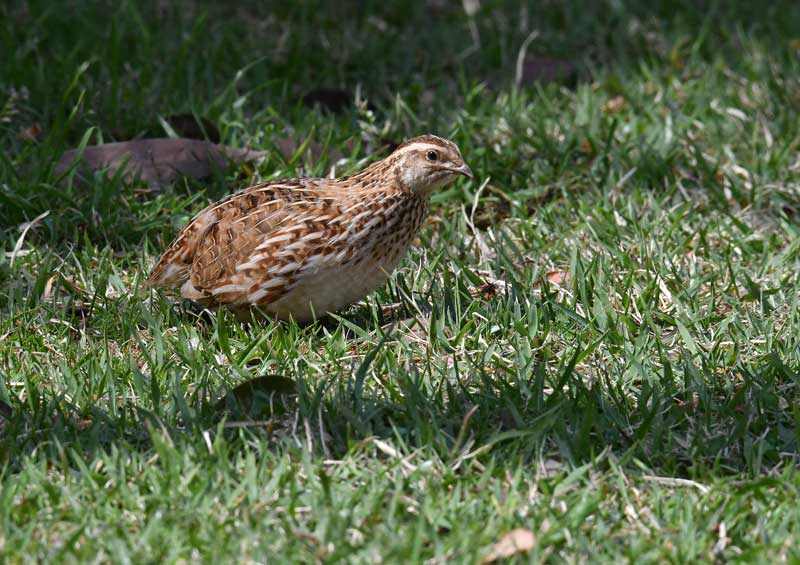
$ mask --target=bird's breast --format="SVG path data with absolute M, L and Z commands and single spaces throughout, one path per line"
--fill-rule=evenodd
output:
M 339 240 L 336 247 L 340 252 L 349 247 L 352 253 L 341 253 L 347 259 L 340 261 L 319 261 L 319 267 L 310 269 L 298 274 L 291 288 L 278 300 L 268 306 L 266 311 L 280 318 L 293 318 L 299 321 L 305 321 L 329 312 L 337 311 L 363 298 L 383 284 L 402 260 L 423 222 L 427 211 L 427 203 L 412 203 L 393 216 L 387 218 L 376 214 L 361 225 L 352 226 L 347 236 Z

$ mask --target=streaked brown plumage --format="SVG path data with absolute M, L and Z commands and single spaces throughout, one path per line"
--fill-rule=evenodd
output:
M 399 263 L 427 216 L 430 193 L 460 175 L 473 176 L 454 143 L 436 136 L 426 135 L 407 140 L 386 158 L 349 177 L 334 179 L 312 178 L 271 181 L 242 190 L 204 209 L 184 228 L 156 264 L 146 284 L 154 287 L 179 288 L 182 296 L 210 307 L 223 304 L 241 315 L 248 316 L 252 308 L 276 318 L 304 321 L 344 308 L 380 286 Z

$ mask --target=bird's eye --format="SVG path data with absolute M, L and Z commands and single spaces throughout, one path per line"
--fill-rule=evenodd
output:
M 430 161 L 437 161 L 439 158 L 437 151 L 431 150 L 427 152 L 427 159 Z

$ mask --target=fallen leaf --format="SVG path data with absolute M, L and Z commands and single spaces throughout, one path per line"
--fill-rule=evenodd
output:
M 559 82 L 570 84 L 574 82 L 577 76 L 577 68 L 573 63 L 567 60 L 549 56 L 533 55 L 529 55 L 523 60 L 520 82 L 520 86 L 529 85 L 538 82 L 544 83 Z
M 560 285 L 569 281 L 569 273 L 562 271 L 549 271 L 546 276 L 547 281 L 553 284 Z
M 243 412 L 249 415 L 259 414 L 271 408 L 283 408 L 284 401 L 289 396 L 296 395 L 296 383 L 291 379 L 278 375 L 265 375 L 248 380 L 236 386 L 216 402 L 215 409 L 219 412 Z M 277 398 L 277 402 L 272 401 Z
M 492 563 L 498 560 L 510 557 L 518 553 L 527 553 L 534 547 L 535 541 L 535 536 L 532 531 L 522 528 L 518 528 L 509 532 L 500 538 L 492 547 L 488 555 L 483 559 L 482 563 Z
M 94 423 L 94 421 L 90 419 L 81 419 L 74 422 L 76 427 L 79 431 L 83 431 L 89 429 Z
M 473 218 L 473 225 L 480 230 L 485 230 L 491 226 L 499 224 L 511 215 L 511 206 L 507 199 L 482 199 L 476 208 Z
M 486 300 L 490 300 L 500 293 L 504 292 L 511 286 L 505 281 L 500 279 L 486 278 L 483 284 L 471 291 L 471 294 L 475 296 L 480 296 Z
M 354 96 L 349 92 L 339 89 L 333 89 L 322 88 L 316 89 L 309 92 L 302 97 L 303 104 L 309 107 L 318 106 L 325 110 L 338 114 L 342 113 L 354 104 Z
M 19 140 L 28 142 L 33 143 L 37 143 L 41 140 L 42 134 L 42 129 L 40 123 L 35 123 L 30 126 L 19 131 L 17 136 Z
M 586 155 L 594 155 L 595 151 L 592 142 L 588 138 L 584 138 L 579 145 L 580 151 Z
M 479 289 L 479 291 L 484 298 L 488 300 L 494 297 L 498 293 L 498 289 L 497 285 L 492 282 L 485 282 Z
M 42 293 L 41 302 L 46 303 L 50 302 L 52 296 L 52 292 L 55 282 L 57 278 L 57 275 L 53 275 L 48 278 L 45 284 L 44 289 Z
M 604 111 L 608 113 L 616 113 L 620 111 L 624 107 L 625 101 L 622 96 L 617 96 L 607 101 L 603 108 Z
M 56 166 L 56 174 L 61 175 L 65 173 L 78 161 L 78 173 L 84 175 L 96 170 L 106 169 L 110 174 L 115 174 L 120 168 L 125 167 L 124 178 L 129 182 L 139 178 L 153 188 L 161 188 L 182 175 L 198 179 L 210 176 L 216 170 L 223 169 L 229 162 L 253 161 L 266 156 L 267 152 L 224 146 L 205 141 L 179 138 L 175 139 L 155 138 L 105 144 L 86 147 L 81 154 L 79 150 L 69 150 L 64 153 Z
M 341 114 L 356 106 L 356 98 L 354 94 L 346 90 L 330 88 L 320 88 L 309 91 L 302 98 L 303 104 L 309 107 L 313 107 L 317 106 L 324 110 L 329 111 L 335 114 Z M 366 104 L 366 108 L 373 112 L 377 112 L 377 107 L 367 99 Z

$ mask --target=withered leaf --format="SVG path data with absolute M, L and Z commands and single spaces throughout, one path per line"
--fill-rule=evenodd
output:
M 309 92 L 302 97 L 303 104 L 309 107 L 318 106 L 325 110 L 338 114 L 342 113 L 352 106 L 354 101 L 353 95 L 349 92 L 339 89 L 322 88 L 316 89 Z
M 536 538 L 533 532 L 527 529 L 521 528 L 516 528 L 503 536 L 494 544 L 482 563 L 492 563 L 498 560 L 510 557 L 518 553 L 527 553 L 534 547 Z
M 81 154 L 79 150 L 69 150 L 64 153 L 56 166 L 56 172 L 59 176 L 65 173 L 78 161 L 78 173 L 84 175 L 96 170 L 106 169 L 110 174 L 114 174 L 124 166 L 124 178 L 129 182 L 137 178 L 154 188 L 162 188 L 180 176 L 186 176 L 199 179 L 207 177 L 232 162 L 253 161 L 266 156 L 267 152 L 218 145 L 207 141 L 178 138 L 154 138 L 104 144 L 86 147 Z
M 621 96 L 616 96 L 607 101 L 603 107 L 603 110 L 607 113 L 617 113 L 624 107 L 625 103 L 625 99 Z
M 560 271 L 551 271 L 546 274 L 546 277 L 549 282 L 556 285 L 561 285 L 567 283 L 569 280 L 569 273 L 564 271 Z
M 40 123 L 35 123 L 30 126 L 19 131 L 17 135 L 19 140 L 24 141 L 31 143 L 37 143 L 41 140 L 43 132 Z
M 538 82 L 545 83 L 556 82 L 560 82 L 570 85 L 575 82 L 577 75 L 577 68 L 573 63 L 567 60 L 549 56 L 535 55 L 528 55 L 524 60 L 522 68 L 521 85 L 525 86 Z
M 354 94 L 346 90 L 331 88 L 318 88 L 310 91 L 303 95 L 302 100 L 304 105 L 312 108 L 317 107 L 335 114 L 342 114 L 348 111 L 356 105 L 356 100 Z M 377 112 L 377 107 L 367 99 L 366 108 L 373 112 Z
M 235 387 L 216 402 L 215 409 L 219 412 L 242 412 L 252 415 L 263 412 L 270 408 L 282 408 L 282 404 L 288 396 L 296 395 L 296 382 L 280 375 L 265 375 L 243 382 Z M 276 399 L 279 402 L 271 402 Z

